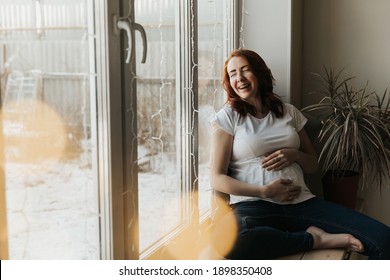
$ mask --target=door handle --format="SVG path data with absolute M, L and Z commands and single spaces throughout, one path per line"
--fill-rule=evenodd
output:
M 147 40 L 146 33 L 142 25 L 138 24 L 139 23 L 132 22 L 128 18 L 126 19 L 120 19 L 116 21 L 116 26 L 118 29 L 125 30 L 127 35 L 128 41 L 127 55 L 126 59 L 126 63 L 128 63 L 133 60 L 133 54 L 132 50 L 134 38 L 133 37 L 133 33 L 136 29 L 141 34 L 143 49 L 143 51 L 141 63 L 145 63 L 146 62 L 147 54 Z
M 145 30 L 142 25 L 141 25 L 137 23 L 132 23 L 133 28 L 136 30 L 140 32 L 142 40 L 143 48 L 143 53 L 141 63 L 145 63 L 146 62 L 147 52 L 147 39 Z
M 131 57 L 132 49 L 131 51 L 132 43 L 132 35 L 130 25 L 128 21 L 124 20 L 118 20 L 117 23 L 117 28 L 127 31 L 126 32 L 128 40 L 128 44 L 127 53 L 126 63 L 129 63 L 132 58 Z

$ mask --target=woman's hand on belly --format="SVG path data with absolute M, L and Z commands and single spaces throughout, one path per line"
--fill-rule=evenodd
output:
M 293 185 L 292 180 L 288 179 L 284 179 L 280 178 L 275 180 L 268 184 L 264 186 L 264 198 L 268 198 L 273 200 L 277 202 L 286 202 L 291 201 L 298 197 L 301 191 L 301 187 Z
M 265 159 L 261 162 L 263 168 L 269 171 L 274 170 L 272 171 L 277 171 L 281 170 L 286 167 L 287 167 L 296 162 L 298 151 L 297 149 L 285 148 L 276 151 L 272 153 L 266 155 Z

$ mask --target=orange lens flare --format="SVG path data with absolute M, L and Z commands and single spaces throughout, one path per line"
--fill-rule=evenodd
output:
M 0 120 L 3 124 L 3 139 L 5 160 L 9 161 L 25 163 L 39 164 L 49 160 L 57 160 L 62 157 L 67 143 L 67 136 L 64 122 L 57 112 L 44 103 L 34 100 L 18 100 L 18 101 L 7 103 L 0 113 Z

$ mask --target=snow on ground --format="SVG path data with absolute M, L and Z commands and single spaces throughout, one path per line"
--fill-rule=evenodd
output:
M 6 184 L 7 214 L 9 249 L 10 259 L 99 259 L 99 229 L 98 198 L 92 178 L 92 171 L 88 168 L 80 168 L 78 164 L 70 162 L 63 163 L 47 163 L 43 167 L 32 164 L 8 163 L 6 167 L 7 180 Z
M 98 193 L 93 172 L 90 166 L 75 160 L 62 162 L 47 162 L 41 165 L 22 163 L 6 163 L 6 169 L 7 179 L 6 188 L 9 253 L 10 259 L 100 259 L 99 238 L 99 224 Z M 180 195 L 176 180 L 175 168 L 171 166 L 165 166 L 165 173 L 139 173 L 140 246 L 141 250 L 158 240 L 162 235 L 166 234 L 180 222 Z M 198 179 L 202 182 L 201 207 L 207 207 L 208 201 L 207 179 L 203 176 Z M 205 175 L 206 170 L 200 172 Z

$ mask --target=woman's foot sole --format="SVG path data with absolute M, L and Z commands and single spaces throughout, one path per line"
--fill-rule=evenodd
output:
M 323 249 L 328 248 L 326 249 L 337 248 L 343 248 L 358 252 L 362 252 L 364 249 L 363 245 L 360 240 L 354 237 L 353 235 L 344 233 L 340 234 L 334 234 L 328 233 L 321 229 L 314 226 L 310 226 L 306 231 L 312 235 L 314 240 L 313 249 L 318 249 L 322 248 Z

